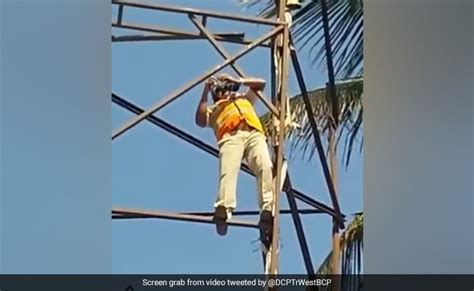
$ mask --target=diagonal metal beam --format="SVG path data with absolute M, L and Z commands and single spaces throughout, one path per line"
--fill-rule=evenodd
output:
M 214 147 L 202 141 L 167 122 L 153 115 L 149 115 L 146 120 L 185 141 L 193 145 L 203 151 L 215 157 L 219 157 L 219 151 Z M 304 203 L 317 209 L 334 217 L 335 213 L 333 209 L 296 189 L 292 189 L 296 198 Z M 137 115 L 143 113 L 145 110 L 137 106 L 114 93 L 112 93 L 112 102 L 129 111 Z M 254 175 L 248 166 L 244 162 L 241 165 L 241 170 L 250 175 L 254 176 Z M 289 174 L 286 176 L 290 177 Z
M 333 61 L 333 55 L 331 46 L 330 23 L 327 3 L 326 0 L 320 0 L 322 21 L 324 39 L 325 39 L 324 45 L 325 49 L 328 79 L 328 97 L 330 98 L 332 106 L 331 108 L 333 116 L 333 121 L 331 125 L 335 127 L 339 124 L 339 101 L 336 95 L 335 77 Z
M 310 100 L 308 95 L 306 86 L 299 61 L 295 50 L 291 50 L 291 55 L 293 66 L 297 79 L 302 95 L 309 122 L 311 127 L 317 150 L 320 161 L 323 171 L 325 179 L 333 206 L 336 213 L 336 220 L 338 220 L 339 226 L 341 228 L 343 228 L 343 221 L 341 216 L 341 212 L 335 189 L 331 176 L 326 158 L 325 152 L 323 148 L 319 132 Z
M 233 217 L 240 216 L 254 216 L 260 214 L 260 210 L 243 210 L 239 211 L 234 211 L 232 214 Z M 129 214 L 125 215 L 117 213 L 113 213 L 113 218 L 135 219 L 136 218 L 148 218 L 148 216 L 142 215 L 135 215 Z M 191 215 L 202 216 L 206 217 L 213 216 L 215 212 L 179 212 L 180 214 Z M 302 210 L 297 209 L 297 213 L 302 215 L 309 214 L 319 214 L 323 213 L 322 211 L 313 209 L 300 209 Z M 293 214 L 293 209 L 284 209 L 280 210 L 280 214 L 286 215 L 289 214 Z
M 124 216 L 129 215 L 138 215 L 143 216 L 149 218 L 158 218 L 172 220 L 194 222 L 210 224 L 214 224 L 213 217 L 208 217 L 196 215 L 191 215 L 171 212 L 151 210 L 135 209 L 123 208 L 117 207 L 112 208 L 112 214 L 120 215 Z M 232 219 L 226 223 L 228 223 L 228 225 L 245 227 L 252 228 L 258 228 L 258 225 L 256 223 L 245 221 Z
M 177 13 L 188 14 L 192 14 L 210 17 L 229 20 L 242 21 L 244 22 L 261 24 L 278 26 L 283 24 L 282 22 L 264 18 L 242 16 L 238 15 L 219 12 L 214 12 L 210 11 L 187 8 L 158 4 L 152 3 L 154 4 L 127 0 L 112 0 L 112 4 L 127 6 L 138 8 L 142 8 L 146 9 L 164 11 Z
M 217 72 L 221 70 L 227 66 L 231 63 L 237 60 L 252 50 L 260 44 L 272 37 L 281 31 L 283 27 L 279 26 L 274 29 L 256 40 L 249 46 L 238 53 L 233 57 L 229 59 L 222 64 L 206 72 L 199 77 L 191 81 L 183 87 L 174 92 L 158 102 L 149 109 L 138 115 L 132 118 L 114 132 L 112 136 L 112 140 L 118 137 L 131 128 L 136 125 L 143 120 L 148 116 L 159 110 L 184 94 L 193 88 L 201 82 Z
M 299 243 L 306 269 L 308 275 L 314 275 L 315 273 L 309 249 L 304 231 L 303 226 L 300 215 L 301 213 L 297 205 L 294 191 L 289 176 L 286 176 L 285 185 L 288 203 L 292 216 Z
M 226 51 L 217 41 L 207 29 L 198 21 L 196 19 L 194 15 L 189 15 L 190 20 L 192 21 L 195 26 L 199 29 L 202 34 L 206 36 L 209 41 L 222 57 L 227 60 L 231 57 Z M 265 104 L 269 111 L 273 113 L 275 116 L 279 116 L 278 109 L 271 103 L 268 100 L 261 92 L 255 92 L 260 100 Z M 237 64 L 230 64 L 230 65 L 240 77 L 245 77 L 245 74 Z

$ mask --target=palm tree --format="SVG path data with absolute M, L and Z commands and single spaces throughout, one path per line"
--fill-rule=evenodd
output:
M 341 244 L 340 248 L 342 255 L 341 266 L 342 264 L 342 274 L 359 275 L 362 273 L 362 265 L 363 257 L 362 259 L 363 245 L 363 226 L 364 218 L 363 213 L 356 213 L 353 219 L 342 234 L 340 242 Z M 343 280 L 343 290 L 360 290 L 361 280 L 359 276 L 349 276 Z M 319 267 L 316 273 L 319 275 L 327 275 L 331 274 L 331 267 L 332 251 L 330 251 L 323 262 Z
M 333 183 L 337 191 L 338 165 L 337 167 L 338 145 L 345 135 L 344 156 L 344 164 L 348 166 L 355 142 L 359 142 L 362 147 L 362 140 L 358 140 L 362 127 L 363 59 L 363 0 L 303 0 L 301 9 L 294 14 L 291 30 L 296 47 L 301 48 L 310 45 L 314 63 L 327 64 L 329 85 L 309 92 L 310 101 L 320 133 L 326 140 L 326 146 L 327 158 Z M 301 125 L 301 129 L 290 129 L 286 134 L 291 144 L 292 154 L 298 148 L 304 155 L 309 152 L 309 156 L 313 156 L 316 146 L 311 137 L 311 131 L 304 105 L 302 95 L 298 94 L 290 99 L 290 108 L 296 122 Z M 361 268 L 350 268 L 345 266 L 352 266 L 347 260 L 357 263 L 358 261 L 348 254 L 347 246 L 353 246 L 344 239 L 350 227 L 340 236 L 336 229 L 333 233 L 333 251 L 328 256 L 326 264 L 331 264 L 331 273 L 338 274 L 341 266 L 342 274 L 358 272 Z M 260 5 L 260 16 L 271 17 L 275 15 L 275 0 L 244 0 L 249 6 Z M 261 117 L 268 130 L 270 125 L 270 114 Z M 340 78 L 340 82 L 332 82 L 336 78 Z M 355 244 L 360 246 L 362 251 L 362 244 Z M 343 259 L 339 259 L 342 253 Z
M 344 136 L 344 163 L 347 168 L 349 164 L 354 145 L 358 143 L 362 146 L 362 139 L 358 139 L 361 135 L 362 125 L 363 106 L 362 102 L 363 84 L 363 77 L 358 78 L 349 79 L 336 83 L 336 90 L 340 105 L 339 118 L 341 124 L 336 133 L 338 142 L 342 141 Z M 303 100 L 302 94 L 298 94 L 290 98 L 290 107 L 294 122 L 300 125 L 300 127 L 290 127 L 286 133 L 286 137 L 290 142 L 291 155 L 296 153 L 300 154 L 304 157 L 311 158 L 316 150 L 316 145 L 313 143 L 311 130 Z M 332 113 L 330 105 L 326 97 L 327 91 L 325 86 L 308 92 L 310 101 L 320 134 L 329 140 Z M 268 133 L 271 129 L 271 113 L 269 112 L 261 116 L 261 120 Z M 328 144 L 325 148 L 329 151 Z

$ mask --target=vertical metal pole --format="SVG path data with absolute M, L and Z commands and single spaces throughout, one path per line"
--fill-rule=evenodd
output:
M 274 215 L 275 213 L 273 228 L 273 233 L 271 253 L 270 272 L 271 275 L 276 275 L 278 266 L 278 259 L 277 255 L 279 232 L 279 208 L 280 186 L 282 180 L 281 171 L 283 162 L 285 126 L 286 101 L 287 95 L 286 96 L 289 47 L 289 33 L 288 24 L 284 25 L 283 33 L 280 37 L 281 52 L 279 65 L 279 82 L 280 80 L 278 96 L 280 108 L 279 125 L 277 153 L 276 154 L 276 171 L 274 205 Z M 278 21 L 286 21 L 284 16 L 286 5 L 286 0 L 280 0 L 278 8 Z
M 277 100 L 277 89 L 278 85 L 277 80 L 277 73 L 276 69 L 277 65 L 277 44 L 279 35 L 271 40 L 270 45 L 271 46 L 270 53 L 270 92 L 271 102 L 278 111 Z M 274 115 L 271 115 L 269 120 L 270 124 L 269 128 L 270 128 L 269 144 L 273 147 L 276 143 L 275 121 L 278 117 Z M 263 266 L 266 274 L 268 269 L 267 266 L 269 264 L 268 257 L 269 259 L 268 252 L 270 250 L 266 250 L 266 252 L 262 252 L 263 262 Z M 276 195 L 276 191 L 275 189 L 274 195 Z M 276 174 L 276 169 L 273 173 Z M 273 159 L 274 161 L 277 159 Z
M 272 103 L 276 108 L 277 104 L 277 84 L 276 67 L 277 65 L 276 60 L 277 46 L 277 42 L 275 38 L 273 38 L 271 43 L 270 58 L 271 82 L 271 99 Z M 270 120 L 271 124 L 271 145 L 276 145 L 275 141 L 276 137 L 274 129 L 274 121 L 276 117 L 272 116 Z

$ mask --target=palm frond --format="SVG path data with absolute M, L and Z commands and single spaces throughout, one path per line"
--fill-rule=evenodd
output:
M 341 142 L 341 137 L 345 136 L 344 164 L 348 167 L 354 144 L 357 143 L 362 127 L 362 118 L 363 108 L 362 104 L 363 84 L 363 78 L 356 78 L 341 81 L 336 83 L 336 92 L 339 99 L 340 108 L 339 113 L 340 126 L 337 130 L 337 140 Z M 286 133 L 286 137 L 289 142 L 291 157 L 293 157 L 294 152 L 298 151 L 302 156 L 311 158 L 316 151 L 316 145 L 313 138 L 311 129 L 302 95 L 299 94 L 290 98 L 290 109 L 296 123 L 300 125 L 301 129 L 291 128 Z M 332 116 L 331 108 L 326 97 L 326 88 L 319 88 L 308 92 L 309 98 L 323 143 L 327 140 L 322 137 L 327 136 Z M 267 113 L 260 117 L 267 132 L 271 132 L 271 114 Z
M 363 72 L 362 66 L 363 62 L 363 0 L 327 0 L 330 36 L 336 76 L 340 78 L 346 78 L 349 76 L 361 76 Z M 317 63 L 324 66 L 326 55 L 324 45 L 323 26 L 321 11 L 321 3 L 317 0 L 302 1 L 303 7 L 294 14 L 291 32 L 297 45 L 301 49 L 310 44 L 310 53 L 313 58 L 313 63 Z M 246 5 L 253 6 L 258 5 L 261 7 L 259 11 L 259 16 L 266 17 L 273 17 L 276 13 L 274 2 L 273 0 L 248 0 Z

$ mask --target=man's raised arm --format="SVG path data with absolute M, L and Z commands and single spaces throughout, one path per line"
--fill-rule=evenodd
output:
M 207 82 L 204 87 L 203 92 L 198 105 L 197 108 L 195 116 L 195 123 L 199 126 L 204 128 L 207 124 L 207 103 L 209 91 L 209 85 Z
M 241 84 L 248 87 L 248 88 L 253 90 L 257 92 L 257 91 L 261 91 L 265 88 L 266 82 L 265 80 L 258 78 L 248 77 L 246 78 L 241 78 Z
M 258 97 L 256 93 L 256 92 L 261 91 L 265 88 L 266 83 L 265 80 L 258 78 L 244 78 L 243 77 L 242 82 L 243 85 L 248 87 L 250 89 L 246 92 L 245 97 L 254 104 Z

